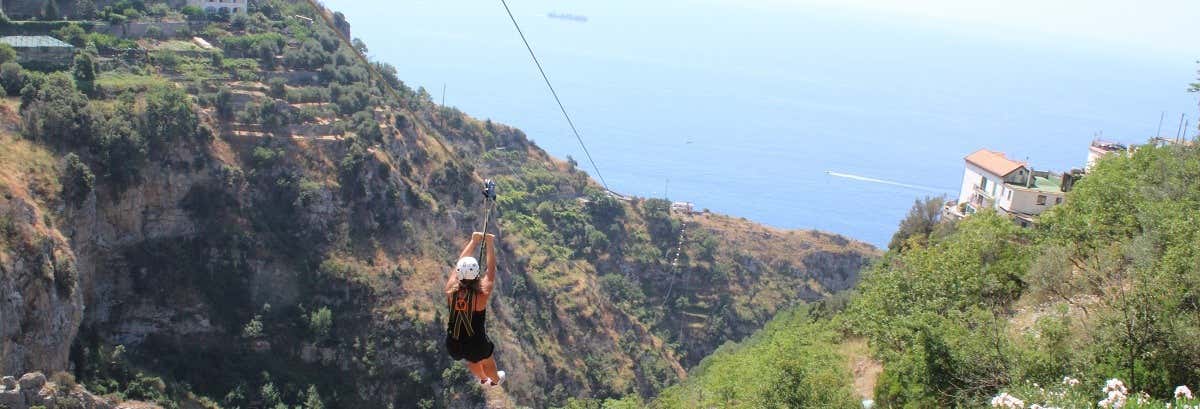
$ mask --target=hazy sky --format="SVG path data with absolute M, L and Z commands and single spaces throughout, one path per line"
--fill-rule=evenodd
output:
M 943 26 L 980 35 L 1016 36 L 1050 42 L 1085 40 L 1089 46 L 1111 47 L 1149 51 L 1194 60 L 1200 57 L 1200 24 L 1196 20 L 1200 13 L 1200 0 L 1020 0 L 989 1 L 973 0 L 714 0 L 752 7 L 818 7 L 844 10 L 852 13 L 891 17 L 904 17 L 908 22 Z

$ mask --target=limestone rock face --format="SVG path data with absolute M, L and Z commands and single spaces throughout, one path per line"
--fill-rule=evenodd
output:
M 33 370 L 59 371 L 67 369 L 69 348 L 78 330 L 83 314 L 83 301 L 74 254 L 58 230 L 46 224 L 45 210 L 32 201 L 17 195 L 0 195 L 0 276 L 0 370 L 4 373 L 21 373 Z

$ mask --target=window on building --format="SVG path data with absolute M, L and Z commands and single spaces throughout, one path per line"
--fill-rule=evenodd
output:
M 1061 204 L 1063 202 L 1063 198 L 1059 197 L 1057 198 L 1056 199 L 1055 204 Z
M 1007 192 L 1007 199 L 1010 200 L 1012 199 L 1012 192 L 1013 191 L 1009 190 Z
M 1047 199 L 1048 198 L 1044 195 L 1038 195 L 1036 199 L 1036 204 L 1039 205 L 1046 205 Z

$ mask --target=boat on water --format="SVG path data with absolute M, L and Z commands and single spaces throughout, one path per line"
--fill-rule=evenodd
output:
M 585 16 L 566 13 L 551 12 L 547 14 L 547 17 L 555 19 L 565 20 L 579 22 L 587 22 L 589 18 Z

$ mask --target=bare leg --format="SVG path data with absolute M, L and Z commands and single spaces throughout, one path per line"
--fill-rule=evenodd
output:
M 489 378 L 486 376 L 484 368 L 481 362 L 475 363 L 467 362 L 467 366 L 471 373 L 475 375 L 479 381 L 483 381 Z
M 482 368 L 483 373 L 490 379 L 494 382 L 499 381 L 499 376 L 497 372 L 497 367 L 495 362 L 491 356 L 479 362 L 479 364 Z

